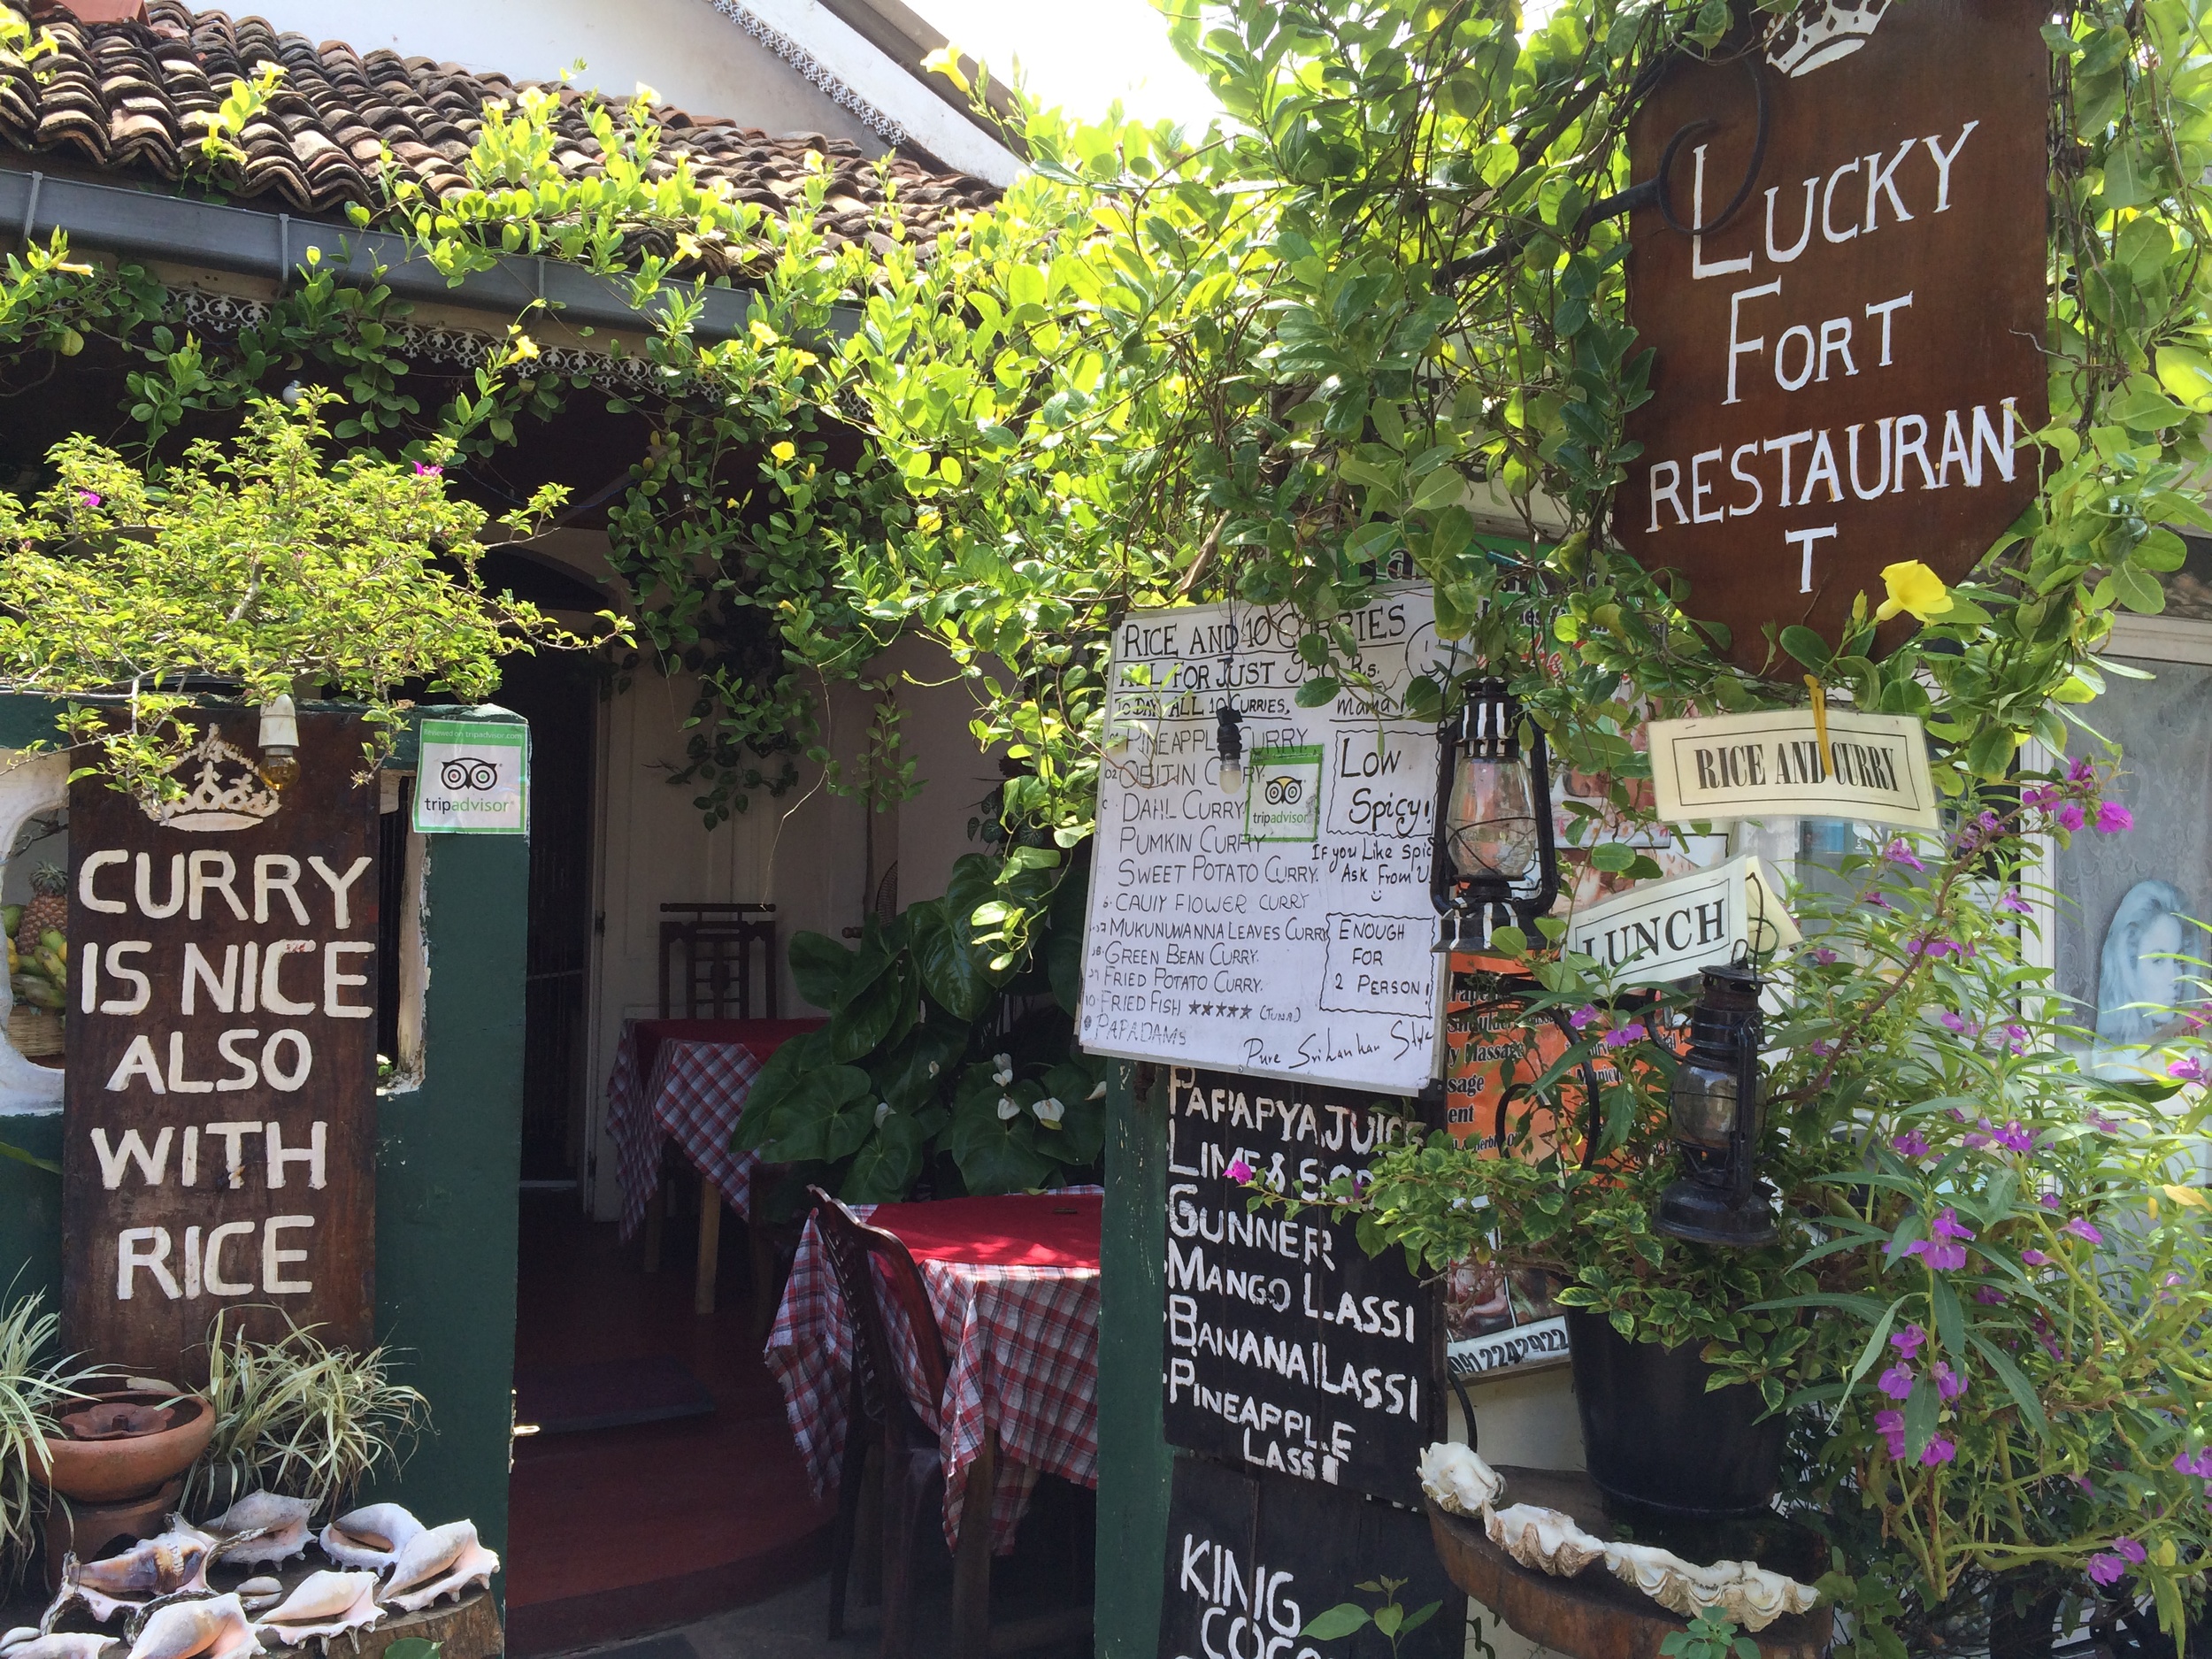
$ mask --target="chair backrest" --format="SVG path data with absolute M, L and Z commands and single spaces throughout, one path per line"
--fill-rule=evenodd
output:
M 778 966 L 774 905 L 742 903 L 664 903 L 660 933 L 659 1007 L 662 1018 L 779 1018 Z
M 933 1310 L 910 1252 L 895 1234 L 866 1225 L 852 1210 L 819 1187 L 810 1186 L 814 1219 L 856 1335 L 856 1363 L 864 1409 L 879 1423 L 900 1412 L 914 1415 L 892 1342 L 872 1261 L 882 1265 L 881 1284 L 901 1310 L 915 1339 L 922 1373 L 920 1380 L 932 1402 L 943 1401 L 949 1363 Z

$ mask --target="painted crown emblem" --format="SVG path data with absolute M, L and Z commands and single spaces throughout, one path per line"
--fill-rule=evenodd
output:
M 264 783 L 257 768 L 246 753 L 210 728 L 174 770 L 180 773 L 196 772 L 196 780 L 181 797 L 158 802 L 141 801 L 142 810 L 158 825 L 190 833 L 248 828 L 276 813 L 281 804 L 277 793 Z
M 1858 50 L 1872 35 L 1889 7 L 1892 0 L 1866 0 L 1861 4 L 1850 0 L 1829 0 L 1824 5 L 1816 1 L 1794 17 L 1778 24 L 1768 37 L 1768 62 L 1791 78 L 1801 76 Z

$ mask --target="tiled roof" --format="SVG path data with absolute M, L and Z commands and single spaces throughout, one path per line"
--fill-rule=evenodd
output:
M 366 52 L 277 30 L 261 19 L 194 11 L 175 0 L 150 0 L 147 23 L 81 24 L 64 14 L 43 20 L 60 49 L 29 63 L 0 50 L 0 139 L 19 150 L 67 157 L 107 171 L 175 181 L 200 162 L 195 113 L 218 111 L 234 82 L 269 61 L 284 72 L 270 106 L 238 136 L 249 159 L 220 181 L 231 195 L 301 213 L 338 215 L 351 203 L 376 209 L 386 200 L 379 171 L 389 164 L 442 196 L 467 188 L 463 169 L 488 100 L 513 101 L 523 84 L 383 50 Z M 657 170 L 688 157 L 695 175 L 776 213 L 801 195 L 806 153 L 818 150 L 833 169 L 823 228 L 833 243 L 883 238 L 875 160 L 849 142 L 810 134 L 771 137 L 759 130 L 662 105 L 651 112 L 660 130 Z M 910 236 L 930 238 L 960 211 L 988 205 L 999 193 L 981 179 L 933 172 L 902 156 L 890 160 L 898 213 Z M 598 173 L 602 156 L 584 121 L 583 95 L 562 88 L 560 165 L 573 177 Z M 710 275 L 742 263 L 710 249 L 704 261 Z M 24 15 L 20 4 L 0 0 L 0 10 Z

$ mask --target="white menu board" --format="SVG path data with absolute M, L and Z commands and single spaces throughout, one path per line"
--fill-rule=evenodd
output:
M 1446 672 L 1452 649 L 1437 641 L 1429 588 L 1390 588 L 1344 618 L 1380 697 L 1345 686 L 1330 705 L 1301 709 L 1294 696 L 1310 673 L 1294 652 L 1306 625 L 1292 611 L 1233 604 L 1131 612 L 1116 629 L 1083 977 L 1079 1039 L 1093 1053 L 1412 1094 L 1430 1079 L 1436 1041 L 1436 918 L 1428 895 L 1439 747 L 1433 722 L 1403 718 L 1403 691 L 1415 675 Z M 1244 788 L 1225 792 L 1217 750 L 1217 715 L 1225 700 L 1243 712 Z

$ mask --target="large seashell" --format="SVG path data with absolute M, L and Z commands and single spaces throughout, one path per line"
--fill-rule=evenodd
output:
M 256 1576 L 246 1579 L 234 1587 L 249 1613 L 257 1613 L 274 1605 L 284 1597 L 284 1587 L 280 1579 L 267 1576 Z
M 400 1551 L 379 1599 L 384 1605 L 409 1612 L 417 1611 L 449 1594 L 457 1600 L 466 1589 L 485 1586 L 499 1567 L 499 1557 L 480 1544 L 473 1524 L 465 1519 L 422 1532 Z
M 1562 1511 L 1518 1503 L 1503 1509 L 1485 1511 L 1484 1517 L 1487 1537 L 1521 1564 L 1560 1578 L 1575 1576 L 1594 1562 L 1607 1559 L 1607 1546 L 1585 1531 Z
M 318 1571 L 303 1579 L 284 1601 L 255 1625 L 256 1636 L 292 1647 L 316 1637 L 328 1638 L 349 1631 L 371 1629 L 384 1617 L 384 1610 L 376 1604 L 377 1576 L 374 1572 Z
M 42 1634 L 31 1629 L 27 1640 L 18 1640 L 24 1632 L 11 1631 L 5 1638 L 0 1638 L 0 1654 L 6 1659 L 101 1659 L 104 1650 L 114 1650 L 119 1659 L 122 1644 L 103 1634 L 77 1632 Z
M 155 1538 L 142 1540 L 121 1554 L 88 1563 L 65 1556 L 61 1590 L 54 1609 L 81 1600 L 96 1623 L 108 1623 L 118 1611 L 137 1608 L 159 1597 L 208 1589 L 204 1572 L 218 1550 L 218 1540 L 173 1516 L 167 1531 Z
M 311 1501 L 284 1497 L 258 1490 L 234 1502 L 227 1512 L 204 1523 L 204 1529 L 224 1540 L 223 1556 L 235 1565 L 273 1563 L 304 1555 L 311 1536 L 309 1522 L 315 1506 Z
M 149 1616 L 127 1659 L 247 1659 L 264 1653 L 236 1594 L 204 1599 L 175 1602 L 157 1609 Z
M 36 1626 L 20 1626 L 10 1629 L 4 1633 L 0 1633 L 0 1654 L 4 1654 L 9 1649 L 38 1638 L 42 1633 Z
M 1503 1479 L 1467 1445 L 1449 1441 L 1432 1443 L 1423 1452 L 1419 1465 L 1420 1480 L 1425 1493 L 1447 1511 L 1474 1517 L 1495 1502 L 1505 1488 Z
M 366 1506 L 338 1517 L 321 1531 L 320 1544 L 324 1554 L 342 1566 L 380 1572 L 393 1564 L 401 1551 L 426 1529 L 411 1512 L 399 1504 L 387 1502 Z
M 1818 1602 L 1818 1591 L 1750 1562 L 1721 1561 L 1707 1567 L 1697 1566 L 1656 1547 L 1617 1543 L 1607 1548 L 1608 1565 L 1616 1576 L 1673 1612 L 1690 1617 L 1707 1608 L 1721 1608 L 1740 1626 L 1755 1633 L 1786 1615 L 1806 1612 Z

